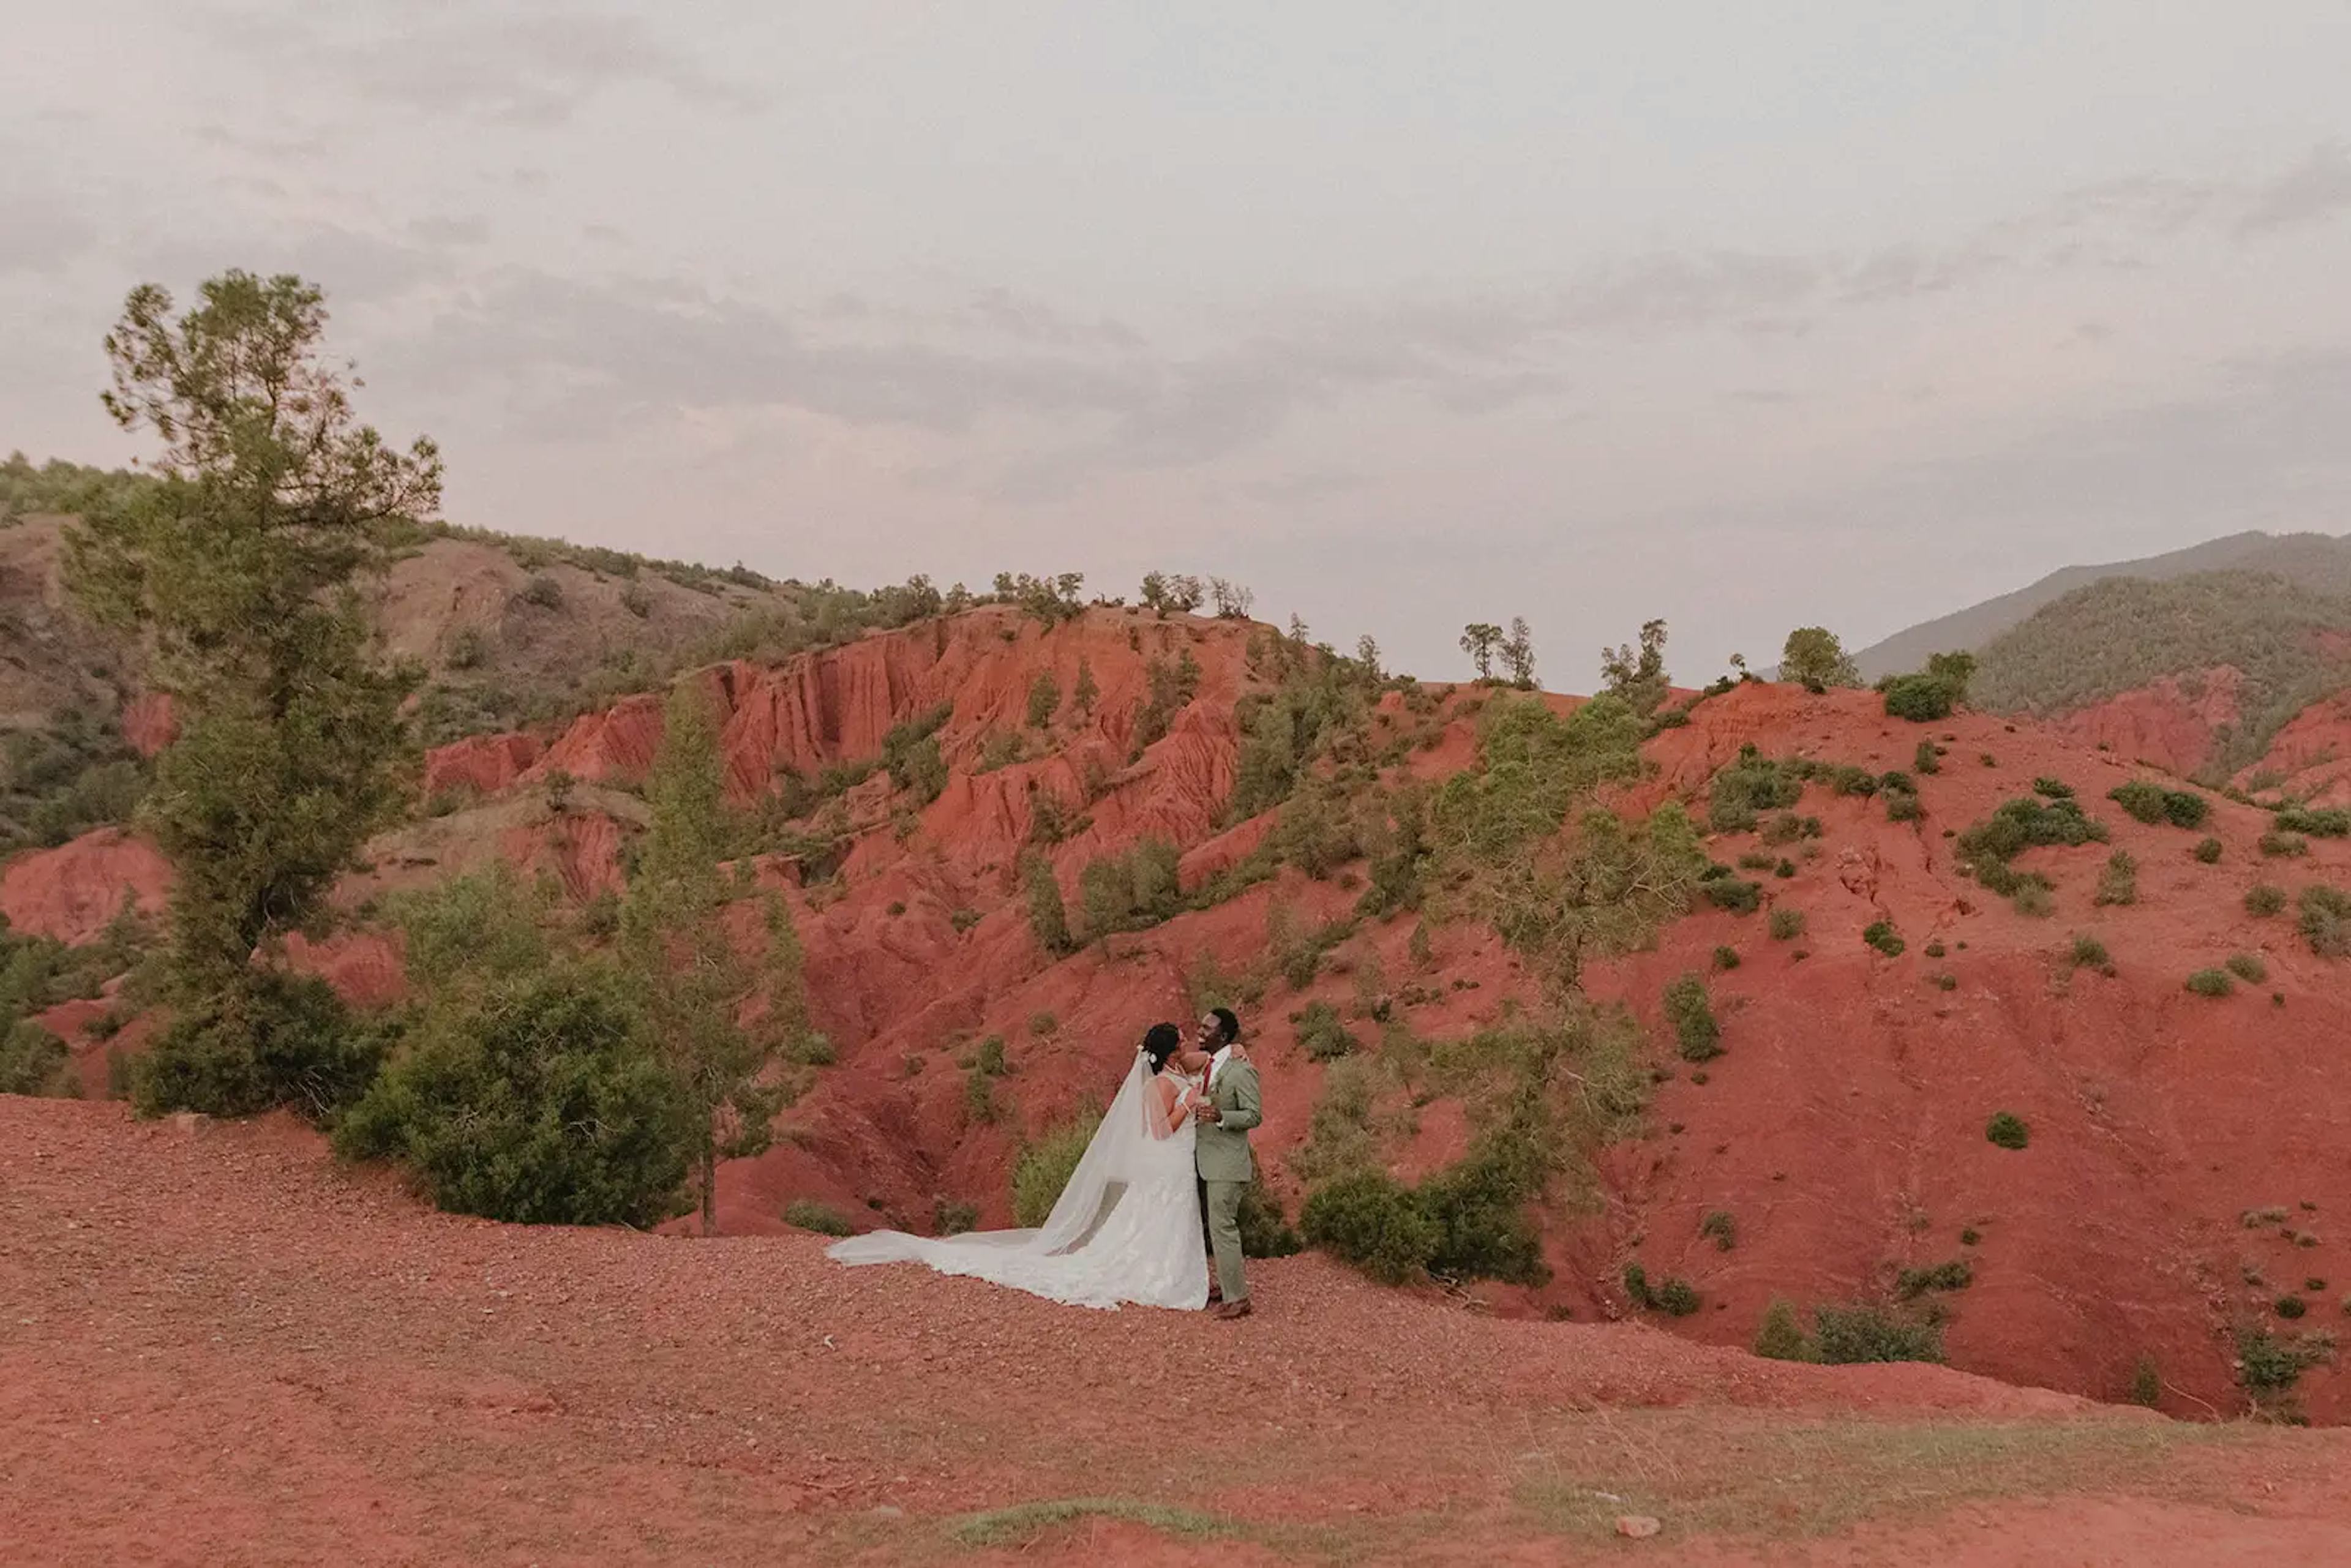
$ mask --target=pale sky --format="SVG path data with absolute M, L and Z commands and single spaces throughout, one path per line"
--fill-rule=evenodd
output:
M 853 583 L 1079 569 L 1094 591 L 1128 593 L 1148 567 L 1234 576 L 1334 642 L 1372 632 L 1401 668 L 1453 675 L 1463 622 L 1529 618 L 1550 686 L 1589 690 L 1599 648 L 1667 616 L 1677 676 L 1703 681 L 1735 650 L 1768 664 L 1790 626 L 1825 622 L 1855 645 L 2073 563 L 2153 552 L 2244 528 L 2351 532 L 2351 14 L 2338 0 L 1581 5 L 962 3 L 13 0 L 0 57 L 0 449 L 113 463 L 134 450 L 101 413 L 102 336 L 134 282 L 192 287 L 224 267 L 300 271 L 329 290 L 334 348 L 360 361 L 362 413 L 389 436 L 442 443 L 451 520 Z

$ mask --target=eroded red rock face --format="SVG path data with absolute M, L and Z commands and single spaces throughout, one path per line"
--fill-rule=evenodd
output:
M 2280 730 L 2262 758 L 2231 780 L 2240 788 L 2259 792 L 2264 799 L 2275 797 L 2329 806 L 2351 805 L 2351 692 L 2345 692 L 2308 707 Z
M 2239 721 L 2242 677 L 2233 667 L 2223 665 L 2197 674 L 2171 676 L 2068 714 L 2055 722 L 2060 732 L 2093 748 L 2105 750 L 2126 761 L 2141 761 L 2181 776 L 2190 775 L 2210 760 L 2216 731 Z
M 152 758 L 177 738 L 178 724 L 171 696 L 162 693 L 148 692 L 134 695 L 125 704 L 120 725 L 126 743 L 141 757 Z
M 150 842 L 119 829 L 100 829 L 55 849 L 21 853 L 0 869 L 0 912 L 16 930 L 75 945 L 94 940 L 128 904 L 142 915 L 161 914 L 171 884 L 171 868 Z
M 515 784 L 545 749 L 535 737 L 517 733 L 493 736 L 470 737 L 426 753 L 423 787 L 428 796 L 454 790 L 490 795 Z
M 1752 870 L 1767 907 L 1803 912 L 1802 936 L 1771 941 L 1767 918 L 1707 909 L 1667 928 L 1652 949 L 1592 966 L 1591 995 L 1631 1009 L 1676 1076 L 1658 1086 L 1645 1134 L 1603 1153 L 1593 1202 L 1544 1211 L 1550 1285 L 1480 1291 L 1503 1311 L 1618 1313 L 1625 1261 L 1694 1281 L 1705 1309 L 1671 1327 L 1713 1343 L 1745 1343 L 1769 1301 L 1886 1300 L 1900 1270 L 1968 1259 L 1974 1283 L 1948 1296 L 1956 1365 L 2109 1398 L 2151 1357 L 2179 1411 L 2234 1407 L 2230 1336 L 2296 1292 L 2326 1322 L 2351 1281 L 2334 1217 L 2351 1212 L 2351 988 L 2282 921 L 2246 915 L 2241 897 L 2256 879 L 2351 886 L 2351 843 L 2327 840 L 2283 870 L 2255 848 L 2267 815 L 2219 800 L 2199 832 L 2139 825 L 2104 802 L 2145 753 L 2192 767 L 2235 689 L 2219 671 L 2204 685 L 2059 727 L 1969 714 L 1922 727 L 1886 717 L 1876 695 L 1750 684 L 1708 702 L 1646 747 L 1651 772 L 1612 798 L 1627 813 L 1681 799 L 1703 820 L 1708 783 L 1741 748 L 1911 772 L 1921 739 L 1944 747 L 1917 822 L 1888 822 L 1882 800 L 1806 790 L 1823 837 L 1773 850 L 1793 874 Z M 1066 1121 L 1091 1121 L 1151 1022 L 1190 1016 L 1195 982 L 1255 975 L 1246 1015 L 1267 1092 L 1263 1170 L 1294 1211 L 1301 1186 L 1290 1168 L 1331 1069 L 1306 1058 L 1290 1018 L 1314 1000 L 1336 1006 L 1369 1051 L 1382 1036 L 1358 1006 L 1382 995 L 1420 1040 L 1461 1040 L 1539 998 L 1514 955 L 1482 925 L 1431 921 L 1426 957 L 1415 957 L 1413 915 L 1359 928 L 1301 991 L 1263 964 L 1278 931 L 1345 918 L 1364 868 L 1319 883 L 1290 871 L 1228 901 L 1051 962 L 1030 936 L 1016 863 L 1050 795 L 1071 829 L 1046 854 L 1074 909 L 1084 864 L 1149 836 L 1175 844 L 1189 887 L 1249 852 L 1271 821 L 1226 822 L 1238 747 L 1232 706 L 1251 685 L 1245 627 L 1098 611 L 1051 631 L 994 611 L 888 634 L 767 670 L 736 664 L 701 674 L 722 708 L 731 788 L 749 797 L 781 773 L 871 758 L 892 727 L 944 706 L 947 788 L 919 811 L 881 775 L 841 797 L 855 848 L 834 876 L 765 856 L 753 877 L 789 898 L 805 950 L 812 1009 L 839 1052 L 768 1154 L 721 1171 L 721 1222 L 734 1231 L 776 1230 L 792 1197 L 927 1228 L 944 1202 L 976 1206 L 982 1226 L 1009 1223 L 1008 1173 L 1023 1142 Z M 391 834 L 347 894 L 423 883 L 500 859 L 556 875 L 574 899 L 614 887 L 638 803 L 596 784 L 638 779 L 659 743 L 660 705 L 648 697 L 581 720 L 535 758 L 519 737 L 474 744 L 488 802 Z M 2112 843 L 2027 853 L 2056 883 L 2053 917 L 2028 917 L 1958 872 L 1950 837 L 2044 777 L 2064 779 L 2112 833 Z M 1460 1156 L 1478 1129 L 1458 1099 L 1414 1104 L 1399 1092 L 1379 1105 L 1392 1169 L 1416 1177 Z M 1701 1082 L 1673 1056 L 1658 995 L 1679 974 L 1706 977 L 1726 1048 Z M 1470 694 L 1440 693 L 1400 768 L 1439 779 L 1477 760 Z M 1138 759 L 1129 756 L 1150 662 L 1191 651 L 1200 695 Z M 390 996 L 395 955 L 358 941 L 301 957 L 356 998 Z M 2297 720 L 2272 754 L 2304 773 L 2325 767 L 2338 713 Z M 2266 977 L 2218 999 L 2187 993 L 2184 977 L 2241 953 L 2259 957 Z M 2304 1404 L 2319 1419 L 2351 1418 L 2351 1379 L 2324 1367 L 2304 1376 Z M 2098 873 L 2116 848 L 2137 859 L 2136 903 L 2094 904 Z M 1042 732 L 1026 727 L 1028 688 L 1040 671 L 1056 676 L 1063 706 Z M 1003 1036 L 1011 1072 L 974 1086 L 973 1051 L 988 1034 Z M 2065 956 L 2077 931 L 2105 943 L 2116 974 L 2075 968 Z M 1984 1123 L 2005 1109 L 2032 1128 L 2025 1151 L 1989 1145 Z M 585 782 L 561 814 L 532 786 L 559 765 Z M 1023 759 L 985 768 L 991 737 L 1025 732 Z M 1908 945 L 1887 959 L 1860 938 L 1882 919 Z M 1081 664 L 1101 691 L 1091 714 L 1070 709 Z M 1743 833 L 1708 845 L 1726 864 L 1762 848 Z M 1717 1210 L 1736 1226 L 1727 1251 L 1698 1228 Z M 98 896 L 75 931 L 93 934 L 116 904 Z M 2224 845 L 2215 865 L 2189 853 L 2206 831 Z M 2290 1220 L 2248 1228 L 2240 1214 L 2275 1207 Z M 0 887 L 56 885 L 16 864 Z M 1388 700 L 1381 735 L 1404 735 L 1402 703 Z

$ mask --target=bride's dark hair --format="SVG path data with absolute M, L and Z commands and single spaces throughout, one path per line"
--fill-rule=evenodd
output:
M 1166 1061 L 1182 1045 L 1182 1034 L 1177 1026 L 1170 1022 L 1161 1022 L 1151 1027 L 1144 1037 L 1142 1050 L 1147 1059 L 1150 1071 L 1155 1074 L 1164 1070 Z

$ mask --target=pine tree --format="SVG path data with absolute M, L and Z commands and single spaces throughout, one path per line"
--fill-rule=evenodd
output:
M 653 817 L 622 914 L 622 952 L 642 996 L 652 1039 L 686 1103 L 705 1235 L 716 1232 L 715 1178 L 719 1158 L 748 1156 L 767 1147 L 784 1087 L 759 1082 L 773 1066 L 810 1044 L 801 972 L 801 951 L 782 899 L 771 893 L 764 899 L 765 940 L 758 962 L 743 956 L 726 919 L 736 884 L 719 870 L 732 833 L 723 797 L 723 767 L 711 697 L 699 685 L 688 681 L 675 687 L 665 708 L 664 737 L 646 789 Z
M 1494 656 L 1503 636 L 1501 628 L 1490 623 L 1469 623 L 1464 630 L 1458 644 L 1471 659 L 1479 681 L 1490 680 Z
M 400 534 L 437 509 L 442 467 L 429 439 L 398 453 L 356 419 L 341 373 L 320 356 L 327 315 L 320 291 L 298 277 L 229 272 L 202 285 L 198 306 L 175 319 L 171 295 L 152 284 L 134 288 L 105 344 L 114 382 L 104 406 L 123 429 L 151 431 L 163 449 L 144 465 L 155 482 L 113 493 L 67 533 L 67 575 L 73 592 L 101 623 L 143 633 L 153 651 L 150 680 L 174 699 L 182 734 L 158 762 L 144 823 L 173 866 L 172 975 L 184 1045 L 201 1034 L 204 1071 L 181 1082 L 183 1092 L 202 1099 L 235 1079 L 242 1103 L 292 1092 L 258 1064 L 256 1044 L 269 1001 L 288 989 L 277 946 L 284 933 L 310 922 L 367 836 L 397 815 L 408 796 L 413 757 L 401 705 L 416 677 L 380 658 L 361 600 L 362 580 L 386 569 Z
M 1530 627 L 1523 617 L 1514 617 L 1510 622 L 1509 633 L 1499 646 L 1499 656 L 1510 684 L 1521 689 L 1531 689 L 1535 683 L 1535 656 Z

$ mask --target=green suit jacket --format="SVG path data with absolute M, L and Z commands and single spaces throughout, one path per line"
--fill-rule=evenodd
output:
M 1196 1164 L 1198 1176 L 1205 1181 L 1249 1182 L 1255 1174 L 1248 1131 L 1261 1122 L 1261 1102 L 1259 1078 L 1254 1066 L 1246 1061 L 1228 1060 L 1207 1096 L 1219 1112 L 1219 1120 L 1197 1122 L 1196 1135 Z

